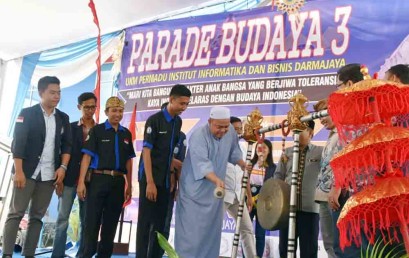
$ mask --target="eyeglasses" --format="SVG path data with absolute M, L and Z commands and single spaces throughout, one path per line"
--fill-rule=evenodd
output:
M 342 83 L 336 84 L 336 88 L 339 89 L 343 86 L 342 85 L 346 84 L 344 82 L 340 82 Z
M 96 108 L 96 106 L 94 105 L 92 106 L 82 106 L 83 109 L 88 110 L 95 110 Z

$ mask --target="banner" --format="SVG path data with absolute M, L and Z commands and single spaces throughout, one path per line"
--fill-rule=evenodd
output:
M 359 63 L 367 65 L 371 73 L 381 70 L 380 77 L 392 65 L 403 62 L 409 62 L 407 55 L 409 40 L 407 23 L 409 19 L 405 12 L 409 6 L 408 1 L 360 1 L 337 0 L 333 1 L 309 1 L 298 15 L 289 15 L 274 11 L 270 7 L 260 8 L 254 10 L 203 16 L 148 24 L 127 29 L 118 94 L 126 101 L 125 125 L 129 121 L 134 102 L 139 104 L 137 121 L 142 121 L 138 129 L 139 147 L 141 142 L 143 121 L 160 108 L 161 104 L 167 101 L 170 90 L 173 85 L 180 83 L 188 85 L 193 94 L 189 108 L 183 115 L 185 132 L 189 135 L 190 130 L 196 125 L 207 121 L 209 107 L 216 105 L 226 105 L 230 107 L 233 115 L 244 117 L 258 106 L 266 118 L 264 122 L 279 122 L 275 117 L 285 115 L 289 109 L 286 104 L 291 97 L 298 93 L 303 93 L 312 102 L 326 97 L 336 89 L 336 71 L 347 63 Z M 316 136 L 315 140 L 325 141 L 325 134 Z
M 188 109 L 183 113 L 183 130 L 189 138 L 190 133 L 196 126 L 207 122 L 210 108 L 216 105 L 228 106 L 231 110 L 231 114 L 246 120 L 246 116 L 257 106 L 264 116 L 263 125 L 282 122 L 289 110 L 288 100 L 298 93 L 304 94 L 310 101 L 308 109 L 312 111 L 312 104 L 336 90 L 337 80 L 336 71 L 347 64 L 358 63 L 367 65 L 371 74 L 378 71 L 381 79 L 390 66 L 402 63 L 409 64 L 409 17 L 406 12 L 409 8 L 409 1 L 351 0 L 333 0 L 331 1 L 308 1 L 298 14 L 290 15 L 275 11 L 268 7 L 251 10 L 196 17 L 152 23 L 127 29 L 122 59 L 120 83 L 118 95 L 126 101 L 126 111 L 123 123 L 127 126 L 135 101 L 138 105 L 137 124 L 137 150 L 141 151 L 144 121 L 151 115 L 159 110 L 162 103 L 167 102 L 171 87 L 176 84 L 186 84 L 192 91 L 191 102 Z M 265 136 L 273 142 L 275 161 L 281 153 L 281 132 L 270 132 Z M 316 144 L 323 145 L 329 135 L 318 122 L 316 126 L 314 140 Z

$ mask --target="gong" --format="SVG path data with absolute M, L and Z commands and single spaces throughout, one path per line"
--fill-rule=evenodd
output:
M 259 222 L 262 227 L 267 230 L 277 230 L 287 226 L 289 218 L 290 194 L 290 186 L 282 180 L 271 178 L 265 181 L 260 191 L 257 204 L 257 213 Z

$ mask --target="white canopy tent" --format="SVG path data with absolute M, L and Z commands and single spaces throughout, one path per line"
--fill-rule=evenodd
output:
M 19 80 L 22 58 L 26 55 L 59 47 L 97 36 L 97 28 L 93 21 L 93 15 L 88 5 L 90 0 L 74 0 L 66 1 L 44 0 L 0 0 L 0 35 L 2 35 L 0 42 L 0 112 L 6 116 L 2 119 L 7 125 L 10 121 L 8 116 L 12 113 L 16 93 L 13 85 Z M 184 16 L 193 16 L 224 11 L 231 9 L 245 9 L 251 7 L 271 4 L 271 0 L 142 0 L 121 0 L 117 1 L 107 0 L 94 0 L 102 35 L 140 24 L 148 23 L 152 21 L 178 18 Z M 0 130 L 0 135 L 5 135 L 7 126 Z
M 91 11 L 88 6 L 89 0 L 74 0 L 66 1 L 44 0 L 0 0 L 0 33 L 1 37 L 0 46 L 0 59 L 7 60 L 17 58 L 32 53 L 65 45 L 96 36 L 97 30 Z M 94 0 L 102 34 L 108 33 L 128 27 L 174 16 L 182 13 L 186 13 L 212 6 L 228 4 L 235 2 L 244 2 L 236 0 L 123 0 L 116 1 L 107 0 Z

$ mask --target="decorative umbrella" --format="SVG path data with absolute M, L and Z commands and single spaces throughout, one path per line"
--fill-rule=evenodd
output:
M 361 229 L 372 245 L 374 243 L 377 229 L 381 230 L 384 242 L 388 242 L 392 239 L 399 241 L 397 234 L 397 227 L 399 228 L 403 238 L 406 251 L 409 253 L 409 236 L 408 232 L 409 216 L 409 178 L 403 177 L 399 176 L 390 176 L 376 180 L 376 184 L 365 188 L 365 189 L 349 198 L 341 212 L 340 216 L 337 223 L 340 233 L 340 245 L 342 249 L 354 243 L 359 246 L 361 242 Z
M 399 115 L 395 117 L 392 118 L 392 124 L 396 126 L 399 126 L 409 128 L 409 114 L 404 114 L 406 115 Z
M 375 122 L 378 118 L 374 117 L 372 102 L 375 102 L 379 113 L 380 120 L 390 125 L 392 117 L 399 115 L 404 115 L 409 113 L 409 86 L 395 83 L 393 82 L 374 79 L 367 79 L 354 84 L 353 86 L 338 90 L 330 95 L 328 102 L 330 116 L 336 125 L 339 133 L 339 136 L 344 142 L 354 138 L 354 132 L 362 131 L 365 126 Z
M 338 153 L 334 156 L 330 163 L 332 170 L 333 168 L 335 179 L 335 184 L 343 188 L 353 187 L 355 190 L 358 184 L 363 185 L 372 184 L 375 176 L 382 176 L 386 173 L 393 173 L 395 168 L 403 166 L 405 162 L 409 160 L 409 129 L 398 127 L 390 127 L 380 123 L 374 125 L 363 135 L 357 138 L 347 145 Z
M 404 177 L 400 169 L 409 159 L 409 129 L 390 126 L 392 119 L 409 113 L 409 87 L 390 82 L 370 79 L 366 67 L 361 67 L 365 80 L 355 84 L 351 87 L 339 90 L 331 95 L 328 102 L 330 115 L 337 127 L 340 139 L 344 141 L 353 140 L 347 146 L 334 157 L 330 164 L 334 171 L 336 185 L 346 188 L 351 186 L 355 188 L 362 185 L 363 189 L 348 199 L 342 210 L 337 223 L 340 231 L 340 248 L 350 245 L 354 242 L 358 245 L 361 241 L 360 235 L 362 230 L 370 242 L 374 244 L 376 232 L 379 228 L 386 243 L 393 239 L 399 240 L 396 227 L 399 226 L 405 245 L 406 251 L 409 252 L 409 237 L 408 233 L 409 215 L 409 177 Z M 393 237 L 390 230 L 394 231 Z

